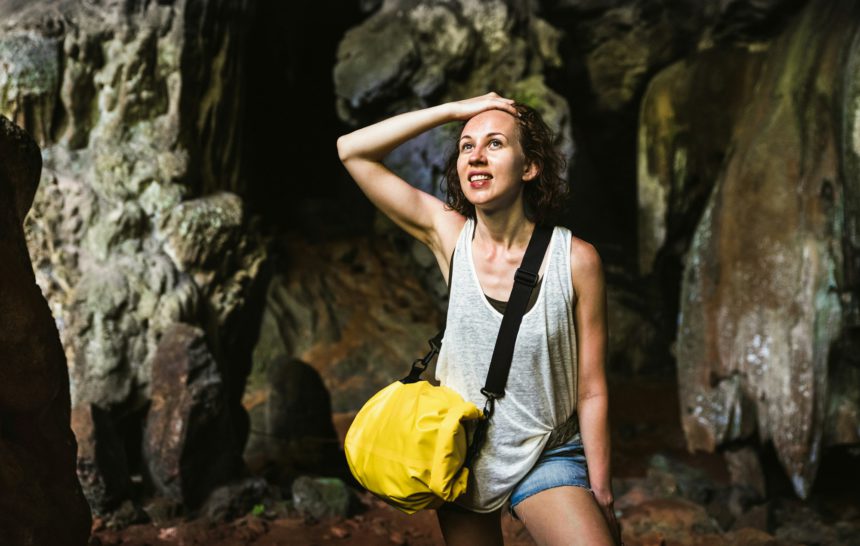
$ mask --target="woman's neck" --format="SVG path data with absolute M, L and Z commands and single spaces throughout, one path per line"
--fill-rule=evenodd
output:
M 523 209 L 521 206 L 517 209 L 488 213 L 476 208 L 476 222 L 475 237 L 481 245 L 496 246 L 506 251 L 515 248 L 524 248 L 528 243 L 534 228 L 534 223 L 528 220 L 524 213 Z

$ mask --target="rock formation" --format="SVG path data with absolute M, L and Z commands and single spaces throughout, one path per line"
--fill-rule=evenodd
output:
M 152 399 L 143 436 L 143 453 L 149 475 L 159 494 L 167 499 L 186 504 L 191 507 L 198 506 L 217 485 L 225 483 L 239 474 L 243 439 L 231 417 L 227 401 L 226 385 L 216 362 L 206 345 L 205 333 L 200 329 L 179 323 L 167 330 L 161 339 L 153 361 L 151 385 Z
M 259 311 L 265 250 L 238 194 L 246 190 L 242 151 L 243 79 L 240 61 L 252 7 L 249 2 L 187 1 L 142 3 L 130 0 L 118 2 L 4 2 L 0 35 L 0 109 L 33 134 L 42 146 L 45 169 L 27 226 L 27 240 L 39 283 L 56 319 L 70 371 L 75 430 L 81 443 L 79 467 L 89 501 L 96 512 L 110 512 L 128 493 L 132 476 L 142 474 L 144 466 L 161 466 L 161 461 L 141 461 L 137 452 L 149 402 L 163 395 L 152 391 L 152 365 L 161 340 L 178 322 L 199 326 L 225 382 L 225 409 L 240 449 L 248 422 L 240 403 Z M 159 457 L 162 452 L 148 452 L 146 457 Z
M 48 544 L 78 546 L 85 543 L 89 534 L 90 512 L 75 473 L 75 440 L 70 427 L 69 375 L 57 328 L 45 299 L 37 285 L 25 242 L 23 224 L 37 189 L 41 165 L 39 150 L 32 138 L 5 117 L 0 116 L 0 232 L 0 351 L 0 530 L 0 543 L 25 546 Z
M 755 47 L 708 50 L 666 69 L 653 80 L 642 106 L 640 141 L 641 266 L 647 271 L 659 251 L 664 257 L 683 254 L 684 264 L 677 348 L 682 417 L 689 448 L 712 451 L 727 442 L 755 438 L 773 443 L 798 495 L 806 497 L 811 487 L 826 444 L 857 443 L 859 382 L 846 349 L 850 330 L 856 329 L 858 236 L 855 228 L 858 206 L 857 173 L 845 167 L 857 163 L 852 121 L 857 114 L 855 83 L 844 67 L 857 55 L 857 10 L 847 2 L 808 5 L 773 41 Z M 698 222 L 689 242 L 691 222 Z

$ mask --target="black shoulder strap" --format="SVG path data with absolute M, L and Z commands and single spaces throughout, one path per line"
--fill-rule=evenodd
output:
M 520 268 L 516 271 L 514 285 L 500 326 L 485 385 L 481 392 L 490 399 L 503 398 L 516 340 L 523 316 L 526 311 L 532 290 L 537 283 L 540 267 L 552 236 L 553 228 L 536 225 L 523 258 Z

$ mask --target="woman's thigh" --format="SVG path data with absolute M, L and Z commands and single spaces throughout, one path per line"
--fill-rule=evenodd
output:
M 503 546 L 503 542 L 500 517 L 500 509 L 490 513 L 480 513 L 472 512 L 456 506 L 446 506 L 436 511 L 443 537 L 448 546 Z
M 564 486 L 544 490 L 525 499 L 514 507 L 517 516 L 524 524 L 532 537 L 539 546 L 607 545 L 611 546 L 613 542 L 608 526 L 591 492 L 585 488 L 574 486 Z

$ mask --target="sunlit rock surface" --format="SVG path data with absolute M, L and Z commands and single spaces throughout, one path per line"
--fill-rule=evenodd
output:
M 843 163 L 851 154 L 843 155 L 844 131 L 854 131 L 845 121 L 856 118 L 856 107 L 844 108 L 845 59 L 856 57 L 857 8 L 849 2 L 809 3 L 803 12 L 763 53 L 761 69 L 742 116 L 733 128 L 727 157 L 688 251 L 684 275 L 677 345 L 682 421 L 690 449 L 713 450 L 722 443 L 745 438 L 757 432 L 760 440 L 771 440 L 799 496 L 807 496 L 819 465 L 825 434 L 832 443 L 856 441 L 856 434 L 828 432 L 835 420 L 827 420 L 832 396 L 853 401 L 860 384 L 833 383 L 832 377 L 856 378 L 844 371 L 852 358 L 834 350 L 852 326 L 856 295 L 856 217 L 845 217 L 846 211 L 857 211 L 856 171 L 843 171 Z M 842 410 L 843 429 L 853 416 Z M 855 83 L 847 86 L 856 93 Z
M 0 427 L 0 544 L 29 545 L 51 544 L 75 546 L 85 543 L 89 534 L 90 512 L 75 473 L 76 442 L 71 430 L 68 370 L 57 330 L 46 301 L 36 284 L 24 237 L 22 225 L 36 193 L 41 165 L 39 150 L 32 138 L 5 117 L 0 116 L 0 280 Z
M 245 417 L 240 400 L 259 314 L 252 302 L 262 296 L 260 273 L 267 254 L 237 193 L 244 190 L 246 168 L 241 158 L 244 89 L 241 60 L 252 10 L 249 2 L 206 1 L 202 2 L 46 2 L 9 2 L 0 7 L 0 110 L 32 133 L 43 146 L 44 172 L 27 225 L 27 242 L 39 282 L 60 332 L 71 375 L 71 395 L 86 473 L 81 476 L 95 510 L 111 510 L 127 491 L 127 477 L 102 476 L 97 453 L 113 439 L 98 436 L 122 422 L 120 444 L 140 435 L 151 393 L 151 366 L 160 338 L 178 322 L 200 326 L 226 381 L 226 412 L 241 431 Z M 139 475 L 142 471 L 139 455 L 116 450 L 134 462 L 126 472 Z M 101 422 L 87 422 L 97 413 Z

